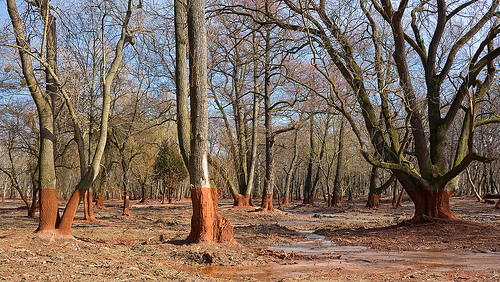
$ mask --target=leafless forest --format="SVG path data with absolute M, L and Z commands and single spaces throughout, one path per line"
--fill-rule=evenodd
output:
M 0 52 L 0 196 L 0 238 L 6 246 L 0 260 L 0 272 L 8 281 L 24 279 L 13 269 L 29 262 L 44 275 L 23 277 L 32 281 L 57 279 L 41 257 L 50 254 L 69 257 L 74 244 L 85 246 L 81 256 L 91 256 L 97 265 L 104 263 L 92 249 L 109 245 L 113 269 L 119 266 L 117 255 L 143 248 L 138 258 L 151 267 L 149 272 L 138 266 L 138 275 L 130 279 L 188 280 L 225 279 L 285 280 L 300 276 L 244 276 L 246 269 L 231 266 L 268 267 L 270 272 L 280 272 L 278 265 L 300 265 L 309 259 L 326 264 L 318 273 L 306 263 L 303 279 L 359 280 L 432 279 L 430 272 L 419 276 L 395 267 L 370 277 L 363 274 L 364 266 L 354 263 L 348 249 L 337 249 L 329 254 L 312 254 L 274 249 L 277 245 L 312 240 L 359 248 L 369 262 L 380 261 L 370 250 L 407 251 L 419 258 L 433 252 L 464 252 L 456 256 L 470 256 L 469 263 L 432 268 L 439 282 L 457 279 L 500 280 L 499 268 L 480 267 L 473 262 L 500 262 L 498 240 L 500 200 L 500 86 L 497 72 L 500 53 L 500 1 L 278 0 L 185 0 L 157 1 L 153 0 L 25 1 L 5 0 L 0 6 Z M 170 271 L 178 265 L 189 265 L 184 276 L 160 272 L 162 262 Z M 71 267 L 64 263 L 62 281 L 85 280 L 85 276 L 71 276 Z M 103 280 L 127 280 L 128 276 L 95 271 Z M 345 262 L 334 275 L 334 260 Z M 206 265 L 228 267 L 204 271 Z M 154 256 L 165 253 L 165 262 Z M 240 275 L 222 276 L 223 271 Z M 399 248 L 386 238 L 400 242 Z M 236 257 L 234 266 L 228 257 Z

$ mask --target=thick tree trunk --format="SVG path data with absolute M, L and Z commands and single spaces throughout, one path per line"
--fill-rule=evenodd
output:
M 40 199 L 39 201 L 40 205 L 39 226 L 37 230 L 39 232 L 47 232 L 54 231 L 56 227 L 58 215 L 58 206 L 57 202 L 56 189 L 40 189 Z
M 453 195 L 454 191 L 448 190 L 437 190 L 423 189 L 421 190 L 408 190 L 406 191 L 415 204 L 415 213 L 414 217 L 411 221 L 424 221 L 430 218 L 453 219 L 457 219 L 456 215 L 451 211 L 449 203 L 449 198 Z
M 193 214 L 191 221 L 191 231 L 186 241 L 190 243 L 207 242 L 234 242 L 233 235 L 233 227 L 223 216 L 218 213 L 218 198 L 216 189 L 211 188 L 210 184 L 207 153 L 208 149 L 208 107 L 207 84 L 207 41 L 205 17 L 205 0 L 189 0 L 187 8 L 189 48 L 190 80 L 191 130 L 191 141 L 189 154 L 181 145 L 182 156 L 190 156 L 187 165 L 190 177 Z M 179 128 L 184 131 L 188 128 Z M 182 118 L 187 120 L 186 115 Z
M 315 203 L 315 196 L 313 195 L 304 195 L 303 201 L 303 205 L 314 205 Z
M 103 209 L 105 208 L 104 204 L 105 198 L 105 196 L 101 194 L 100 194 L 96 196 L 96 209 Z
M 332 199 L 330 200 L 332 201 L 331 206 L 336 207 L 342 207 L 342 203 L 343 195 L 340 195 L 334 194 Z
M 55 233 L 67 236 L 71 235 L 71 226 L 73 222 L 76 211 L 79 204 L 84 198 L 87 189 L 75 189 L 67 204 L 60 222 L 57 228 L 54 232 Z
M 238 194 L 236 194 L 233 196 L 234 200 L 234 206 L 250 206 L 250 199 L 251 195 L 249 194 L 244 195 Z
M 149 197 L 147 195 L 143 195 L 143 196 L 139 203 L 144 204 L 148 203 Z
M 218 197 L 216 189 L 208 188 L 192 188 L 191 193 L 192 203 L 194 208 L 191 223 L 191 231 L 186 241 L 191 243 L 204 242 L 234 242 L 233 235 L 233 226 L 223 216 L 218 213 Z
M 261 209 L 264 211 L 274 211 L 273 204 L 273 194 L 264 194 L 262 198 L 262 202 Z
M 290 205 L 290 196 L 288 195 L 284 195 L 283 199 L 283 203 L 282 206 L 284 207 Z
M 366 204 L 366 208 L 374 209 L 378 209 L 380 206 L 380 194 L 371 194 L 371 193 L 368 195 L 368 199 Z
M 378 168 L 376 166 L 372 166 L 372 168 L 370 176 L 370 182 L 368 199 L 366 205 L 367 208 L 376 209 L 380 208 L 380 195 L 381 191 L 378 190 L 377 187 L 379 180 Z

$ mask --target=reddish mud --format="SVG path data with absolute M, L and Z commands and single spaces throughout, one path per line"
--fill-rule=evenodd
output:
M 121 201 L 105 201 L 106 209 L 94 210 L 97 222 L 83 222 L 83 207 L 78 210 L 72 229 L 73 237 L 67 238 L 33 234 L 39 220 L 26 217 L 20 200 L 8 200 L 0 205 L 0 281 L 82 281 L 86 280 L 111 281 L 297 281 L 451 281 L 455 280 L 500 281 L 500 212 L 490 204 L 479 203 L 472 197 L 451 197 L 451 210 L 464 221 L 431 221 L 418 225 L 400 224 L 412 217 L 414 211 L 411 202 L 404 202 L 401 209 L 390 209 L 390 200 L 382 197 L 380 210 L 365 209 L 366 199 L 358 199 L 354 202 L 344 202 L 342 208 L 326 208 L 326 203 L 316 200 L 316 206 L 303 207 L 292 204 L 283 211 L 265 212 L 234 208 L 232 199 L 220 199 L 218 211 L 234 225 L 234 236 L 240 245 L 181 244 L 190 232 L 191 203 L 188 199 L 163 205 L 152 200 L 146 205 L 131 200 L 131 216 L 121 216 Z

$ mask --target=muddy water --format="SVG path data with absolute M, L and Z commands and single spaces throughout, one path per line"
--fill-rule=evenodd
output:
M 374 273 L 381 273 L 396 272 L 410 268 L 431 270 L 441 272 L 450 272 L 457 269 L 481 271 L 500 271 L 500 253 L 446 252 L 412 251 L 379 251 L 361 246 L 338 246 L 334 242 L 325 240 L 324 236 L 315 234 L 311 231 L 302 231 L 307 241 L 279 245 L 267 246 L 268 249 L 277 252 L 293 253 L 315 258 L 310 260 L 299 260 L 289 264 L 268 264 L 260 266 L 244 267 L 228 267 L 212 266 L 201 268 L 199 272 L 218 278 L 252 278 L 263 281 L 276 280 L 286 277 L 297 276 L 315 271 L 331 271 L 339 268 Z M 334 259 L 337 255 L 341 258 Z

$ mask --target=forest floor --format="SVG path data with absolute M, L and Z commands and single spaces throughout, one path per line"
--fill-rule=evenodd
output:
M 232 208 L 232 199 L 220 199 L 219 210 L 233 225 L 237 245 L 182 244 L 190 230 L 191 202 L 187 200 L 162 205 L 152 202 L 140 205 L 133 201 L 131 217 L 121 216 L 120 201 L 106 201 L 106 209 L 94 210 L 98 222 L 90 223 L 81 220 L 82 210 L 78 211 L 72 230 L 73 237 L 64 239 L 32 234 L 37 226 L 37 219 L 28 218 L 20 200 L 8 200 L 0 204 L 0 281 L 235 281 L 494 281 L 500 281 L 500 210 L 494 210 L 492 204 L 479 203 L 472 197 L 452 197 L 451 208 L 463 221 L 435 221 L 414 225 L 404 222 L 412 217 L 414 211 L 412 202 L 404 202 L 402 208 L 392 209 L 388 198 L 383 201 L 379 210 L 364 209 L 366 199 L 360 198 L 352 202 L 345 202 L 343 208 L 326 208 L 320 199 L 316 206 L 301 206 L 297 201 L 285 209 L 269 213 Z

